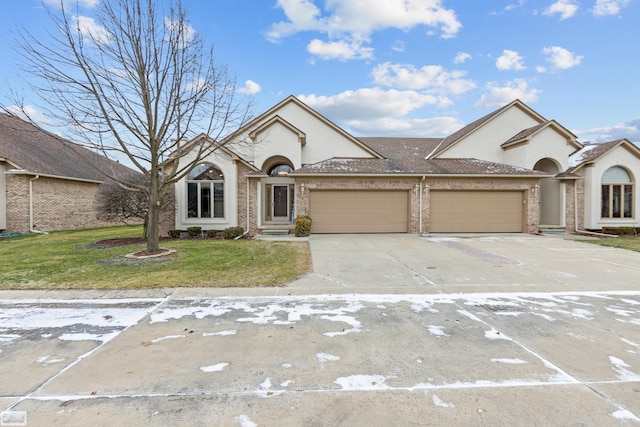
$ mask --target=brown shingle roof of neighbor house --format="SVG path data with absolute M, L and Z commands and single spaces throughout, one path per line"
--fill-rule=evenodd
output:
M 0 158 L 5 159 L 11 164 L 12 168 L 22 170 L 27 173 L 47 175 L 80 180 L 99 181 L 105 181 L 105 176 L 96 169 L 98 168 L 116 176 L 126 176 L 137 172 L 115 161 L 109 159 L 77 144 L 71 142 L 39 128 L 15 116 L 0 113 Z

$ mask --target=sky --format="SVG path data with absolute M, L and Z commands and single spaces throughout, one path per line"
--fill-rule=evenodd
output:
M 518 98 L 547 119 L 554 119 L 586 142 L 603 142 L 625 137 L 639 144 L 640 138 L 640 0 L 227 0 L 184 0 L 193 30 L 214 46 L 217 62 L 228 66 L 237 78 L 237 90 L 254 95 L 255 113 L 260 114 L 292 94 L 355 136 L 442 137 Z M 0 77 L 3 89 L 24 87 L 14 46 L 16 30 L 21 27 L 46 40 L 53 28 L 46 10 L 60 0 L 3 0 L 0 5 Z M 64 0 L 79 5 L 79 19 L 92 17 L 100 0 Z M 31 96 L 27 91 L 24 95 L 27 105 Z

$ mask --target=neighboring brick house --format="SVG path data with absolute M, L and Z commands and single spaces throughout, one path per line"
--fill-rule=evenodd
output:
M 43 130 L 14 116 L 0 113 L 0 231 L 13 232 L 48 231 L 85 228 L 109 225 L 113 224 L 98 220 L 95 205 L 95 197 L 99 187 L 105 178 L 96 168 L 120 175 L 131 174 L 132 170 L 82 147 Z
M 542 226 L 574 231 L 583 227 L 594 230 L 613 225 L 640 225 L 638 214 L 640 204 L 633 171 L 640 170 L 640 149 L 626 140 L 584 147 L 573 134 L 554 120 L 548 120 L 517 99 L 444 138 L 390 138 L 354 137 L 291 95 L 228 138 L 220 141 L 218 149 L 196 166 L 186 178 L 175 185 L 176 210 L 162 223 L 177 229 L 200 225 L 203 229 L 219 229 L 239 225 L 253 234 L 274 230 L 291 230 L 295 215 L 308 215 L 313 219 L 312 233 L 408 232 L 413 233 L 453 232 L 514 232 L 537 233 Z M 201 134 L 188 144 L 218 144 Z

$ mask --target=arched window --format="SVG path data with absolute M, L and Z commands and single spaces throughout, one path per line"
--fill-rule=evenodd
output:
M 627 171 L 620 167 L 612 167 L 603 173 L 601 191 L 601 218 L 633 218 L 633 182 L 631 177 Z
M 224 218 L 224 176 L 221 170 L 211 163 L 201 163 L 194 167 L 187 176 L 187 214 L 188 218 Z
M 289 173 L 293 171 L 292 167 L 286 164 L 276 164 L 269 169 L 268 174 L 269 176 L 274 177 L 284 177 L 288 176 Z

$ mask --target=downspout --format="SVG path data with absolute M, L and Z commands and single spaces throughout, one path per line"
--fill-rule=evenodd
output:
M 248 176 L 246 179 L 246 228 L 245 232 L 241 235 L 234 238 L 234 240 L 237 240 L 241 238 L 246 236 L 249 232 L 250 228 L 250 199 L 249 195 L 250 185 L 250 180 Z
M 423 175 L 419 185 L 420 196 L 419 194 L 419 234 L 422 235 L 423 231 L 423 183 L 426 177 L 424 176 Z
M 620 237 L 616 235 L 586 231 L 587 230 L 579 230 L 578 225 L 578 213 L 577 206 L 578 208 L 577 201 L 578 201 L 577 194 L 577 182 L 574 182 L 574 232 L 577 233 L 597 236 L 600 237 Z
M 40 175 L 35 176 L 29 180 L 29 231 L 32 233 L 48 234 L 47 233 L 43 231 L 35 230 L 33 226 L 33 181 L 34 181 L 40 178 Z

